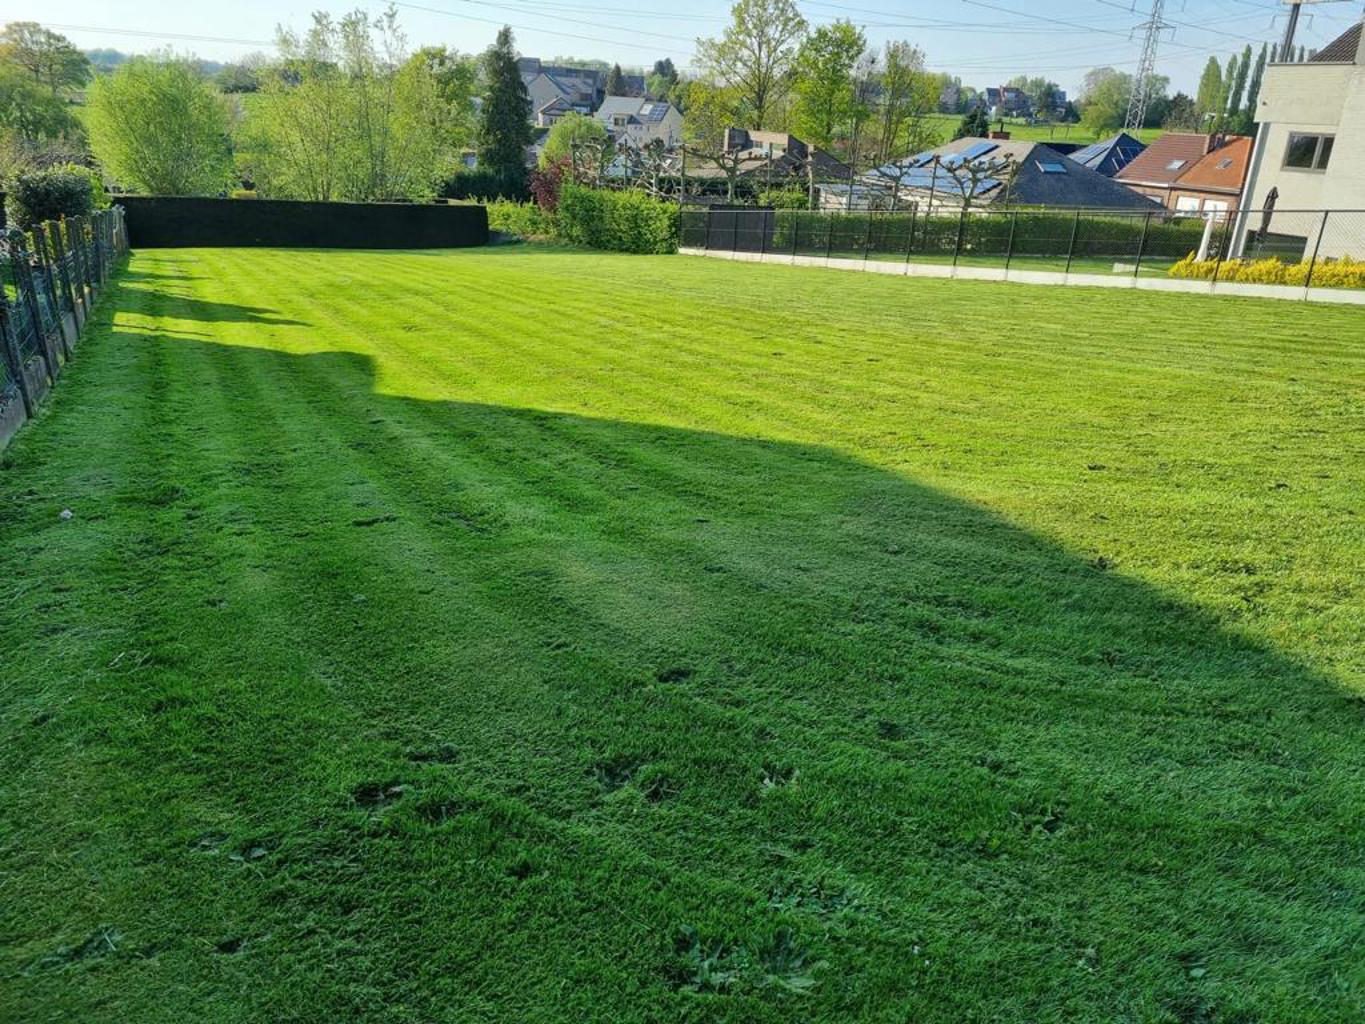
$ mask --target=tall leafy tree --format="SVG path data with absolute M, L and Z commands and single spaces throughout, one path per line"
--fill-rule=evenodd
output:
M 887 41 L 883 52 L 876 112 L 877 124 L 877 140 L 876 153 L 879 164 L 909 151 L 917 151 L 932 144 L 934 132 L 928 128 L 927 116 L 935 110 L 941 90 L 941 81 L 926 71 L 923 51 L 906 41 Z
M 863 33 L 847 20 L 841 20 L 817 28 L 803 40 L 795 60 L 795 91 L 794 130 L 805 140 L 823 148 L 829 148 L 837 135 L 853 118 L 856 101 L 853 78 L 854 68 L 867 45 Z
M 93 83 L 89 95 L 88 125 L 93 152 L 109 176 L 127 186 L 156 195 L 201 195 L 216 192 L 229 181 L 231 163 L 228 142 L 228 112 L 221 96 L 190 61 L 163 56 L 134 58 Z
M 80 133 L 80 126 L 73 116 L 66 101 L 55 95 L 21 68 L 10 64 L 0 63 L 0 136 L 29 143 L 66 137 L 77 137 Z
M 625 76 L 619 63 L 613 65 L 608 74 L 605 83 L 605 95 L 610 96 L 626 96 Z
M 1168 130 L 1181 131 L 1195 131 L 1199 129 L 1200 115 L 1198 105 L 1193 98 L 1182 92 L 1178 92 L 1171 99 L 1166 111 L 1162 127 Z
M 1235 66 L 1235 71 L 1231 76 L 1227 112 L 1230 118 L 1235 118 L 1240 114 L 1253 58 L 1251 46 L 1247 43 L 1242 53 Z
M 573 154 L 575 148 L 591 146 L 600 147 L 607 142 L 608 134 L 602 122 L 595 118 L 574 112 L 568 114 L 556 121 L 549 131 L 539 156 L 538 165 L 542 170 Z
M 1244 127 L 1247 131 L 1255 124 L 1260 91 L 1268 58 L 1268 49 L 1267 44 L 1263 43 L 1256 62 L 1249 78 L 1244 109 Z
M 90 60 L 65 37 L 34 22 L 9 22 L 0 33 L 0 62 L 9 63 L 21 68 L 54 96 L 65 90 L 79 88 L 88 82 L 91 76 Z
M 1195 99 L 1199 114 L 1199 121 L 1201 126 L 1210 114 L 1215 115 L 1222 110 L 1225 87 L 1222 68 L 1216 57 L 1210 56 L 1202 73 Z
M 483 55 L 483 69 L 486 85 L 478 133 L 478 155 L 481 166 L 510 177 L 516 177 L 525 171 L 526 152 L 532 139 L 530 98 L 517 66 L 517 57 L 511 27 L 505 26 L 498 32 L 495 43 Z
M 1111 73 L 1100 77 L 1085 95 L 1081 122 L 1083 127 L 1097 137 L 1110 134 L 1123 126 L 1133 86 L 1133 77 L 1126 73 L 1122 73 L 1109 69 Z
M 697 62 L 732 99 L 731 117 L 739 126 L 755 129 L 770 127 L 769 120 L 785 98 L 791 86 L 791 73 L 799 46 L 807 30 L 807 23 L 791 0 L 738 0 L 731 9 L 731 21 L 719 39 L 698 39 Z

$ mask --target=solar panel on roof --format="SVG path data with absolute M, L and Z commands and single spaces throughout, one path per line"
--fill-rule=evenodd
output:
M 969 160 L 977 158 L 999 148 L 997 143 L 991 142 L 978 142 L 956 155 L 965 160 Z

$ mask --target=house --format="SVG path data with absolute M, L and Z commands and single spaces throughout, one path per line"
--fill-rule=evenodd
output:
M 1288 211 L 1365 209 L 1365 64 L 1365 35 L 1359 22 L 1304 62 L 1270 64 L 1266 69 L 1258 100 L 1257 119 L 1259 125 L 1240 205 L 1245 212 L 1238 222 L 1234 245 L 1238 252 L 1261 231 L 1303 238 L 1303 250 L 1314 244 L 1323 256 L 1361 255 L 1360 231 L 1347 232 L 1350 216 L 1339 216 L 1323 230 L 1319 246 L 1317 219 Z M 1261 211 L 1268 205 L 1285 212 L 1266 217 Z
M 1221 221 L 1229 210 L 1237 209 L 1250 160 L 1253 140 L 1249 137 L 1233 136 L 1197 161 L 1177 178 L 1171 193 L 1170 207 L 1176 211 L 1214 214 Z
M 1004 87 L 988 87 L 985 91 L 985 101 L 989 115 L 992 119 L 1006 117 L 1026 117 L 1032 114 L 1031 102 L 1025 92 L 1019 88 L 1006 86 Z
M 1237 206 L 1236 195 L 1240 193 L 1242 177 L 1246 173 L 1248 149 L 1243 148 L 1244 137 L 1167 131 L 1116 173 L 1115 179 L 1156 200 L 1171 210 L 1202 211 L 1207 200 L 1209 210 L 1221 211 Z M 1200 180 L 1206 183 L 1202 188 L 1192 182 L 1188 188 L 1181 182 L 1197 165 L 1201 166 Z M 1237 175 L 1236 186 L 1231 193 L 1222 185 L 1230 176 Z M 1219 154 L 1206 164 L 1205 158 Z M 1218 188 L 1207 183 L 1218 182 Z
M 740 173 L 753 173 L 761 170 L 774 176 L 788 174 L 806 174 L 811 171 L 816 178 L 841 178 L 848 181 L 852 173 L 850 167 L 827 152 L 805 142 L 790 133 L 728 128 L 725 135 L 724 146 L 727 153 L 736 154 L 748 165 Z
M 950 82 L 943 87 L 938 98 L 938 111 L 945 113 L 958 113 L 961 101 L 961 89 L 959 85 Z
M 1143 143 L 1124 131 L 1118 134 L 1067 153 L 1072 160 L 1108 177 L 1113 177 L 1146 148 Z
M 837 209 L 899 208 L 913 203 L 937 210 L 962 208 L 965 197 L 972 207 L 1017 206 L 1148 211 L 1155 208 L 1153 201 L 1039 142 L 964 138 L 900 161 L 891 162 L 861 176 L 851 195 L 848 185 L 821 186 L 820 205 Z M 983 170 L 1017 168 L 1010 181 L 1007 174 L 967 174 L 962 168 L 972 166 Z
M 682 141 L 682 113 L 670 103 L 638 97 L 609 96 L 603 100 L 595 115 L 615 141 L 624 141 L 633 146 L 640 147 L 655 141 L 662 141 L 668 149 L 676 146 Z
M 557 94 L 554 98 L 537 109 L 533 107 L 533 115 L 535 126 L 539 128 L 550 128 L 560 119 L 568 114 L 576 112 L 574 108 L 564 96 Z
M 557 99 L 563 100 L 572 111 L 590 115 L 600 104 L 604 94 L 605 74 L 596 69 L 543 64 L 538 58 L 521 58 L 518 62 L 519 71 L 530 95 L 532 115 L 539 125 L 540 112 Z

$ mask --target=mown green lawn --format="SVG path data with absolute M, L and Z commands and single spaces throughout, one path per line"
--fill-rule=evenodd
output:
M 1096 133 L 1078 123 L 1051 123 L 1029 124 L 1019 119 L 1007 119 L 1003 128 L 1010 133 L 1012 139 L 1041 142 L 1075 142 L 1087 144 L 1098 140 Z M 931 128 L 939 134 L 943 142 L 950 141 L 962 119 L 962 115 L 950 114 L 929 114 L 926 119 Z M 1163 133 L 1163 129 L 1155 128 L 1129 130 L 1129 134 L 1148 144 Z M 1117 132 L 1109 132 L 1101 137 L 1109 137 Z M 992 122 L 992 127 L 997 127 L 998 122 Z
M 1350 1022 L 1365 1016 L 1365 321 L 1355 308 L 902 278 L 674 257 L 631 257 L 512 247 L 448 253 L 152 251 L 137 254 L 40 420 L 15 437 L 0 472 L 0 1021 L 255 1022 Z

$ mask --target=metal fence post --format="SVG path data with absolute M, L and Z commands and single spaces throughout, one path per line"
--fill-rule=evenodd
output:
M 712 227 L 713 213 L 712 209 L 708 206 L 705 210 L 705 221 L 703 247 L 707 252 L 711 250 Z
M 68 337 L 66 325 L 63 319 L 62 307 L 57 294 L 55 275 L 55 267 L 49 255 L 46 233 L 43 224 L 39 223 L 33 226 L 33 237 L 47 297 L 61 342 L 61 346 L 66 362 L 71 359 L 75 339 Z
M 1004 270 L 1008 273 L 1012 260 L 1013 243 L 1014 241 L 1017 223 L 1018 210 L 1011 211 L 1011 219 L 1009 233 L 1007 239 L 1007 245 L 1005 265 Z
M 761 261 L 766 255 L 766 246 L 769 228 L 769 223 L 768 219 L 771 211 L 763 210 L 760 214 L 761 218 L 760 227 L 760 248 L 759 253 Z
M 1069 275 L 1073 263 L 1075 243 L 1077 238 L 1081 213 L 1078 209 L 1073 220 L 1072 229 L 1068 247 L 1067 258 L 1065 273 Z
M 911 214 L 909 223 L 907 244 L 906 261 L 907 266 L 911 262 L 910 258 L 914 249 L 915 232 L 918 209 L 918 203 L 916 202 L 911 204 Z
M 1324 209 L 1317 238 L 1305 281 L 1305 293 L 1311 286 L 1312 278 L 1316 265 L 1326 224 L 1330 211 Z
M 1133 275 L 1136 280 L 1139 274 L 1151 223 L 1151 219 L 1153 215 L 1152 211 L 1148 211 L 1145 215 L 1143 229 L 1140 238 Z
M 827 214 L 827 234 L 826 257 L 827 261 L 831 258 L 832 247 L 834 228 L 834 214 L 832 211 Z
M 953 268 L 957 266 L 962 246 L 967 208 L 964 200 L 964 205 L 960 213 L 955 242 L 955 248 L 953 258 Z
M 35 408 L 34 400 L 30 391 L 23 358 L 17 342 L 10 314 L 8 302 L 0 294 L 0 340 L 3 344 L 4 357 L 12 375 L 15 379 L 19 389 L 26 416 L 29 420 L 34 416 Z
M 864 243 L 864 262 L 867 261 L 871 243 L 873 220 L 873 212 L 870 200 L 869 199 L 868 219 Z

